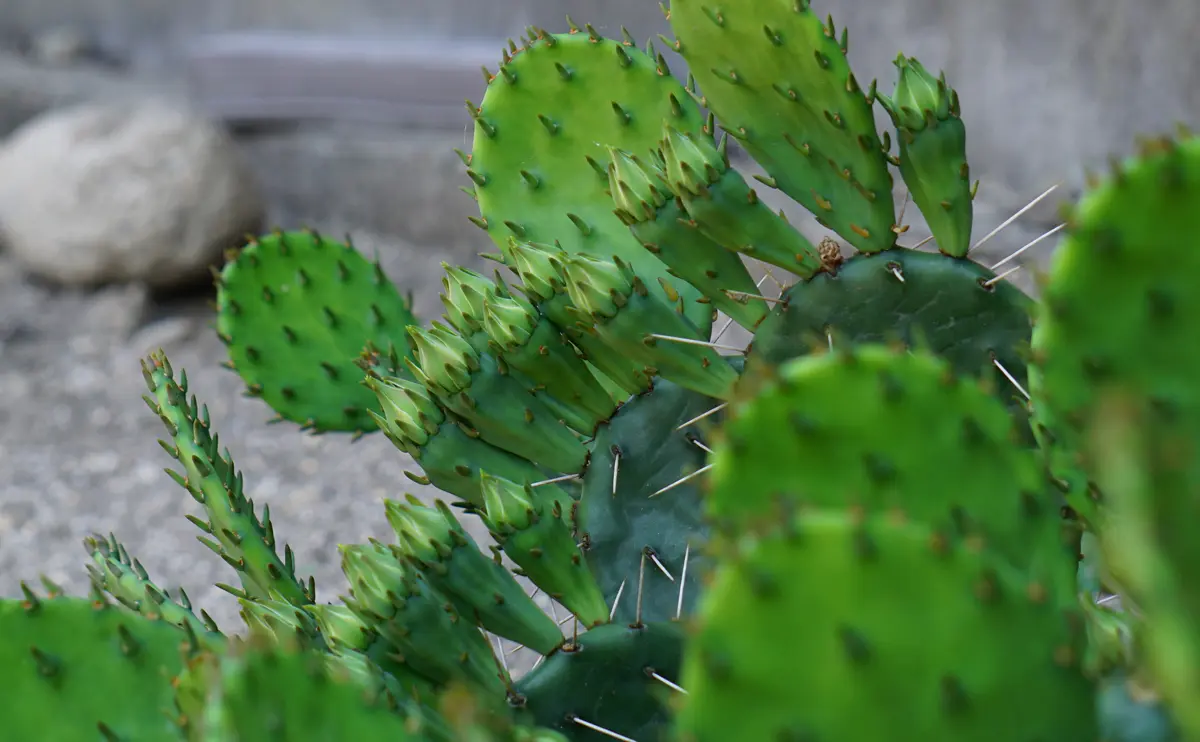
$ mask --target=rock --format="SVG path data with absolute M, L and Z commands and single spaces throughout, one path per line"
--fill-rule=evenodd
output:
M 58 284 L 79 285 L 140 281 L 154 287 L 167 287 L 199 278 L 226 248 L 236 245 L 245 233 L 260 230 L 263 220 L 263 198 L 226 131 L 183 105 L 165 100 L 146 99 L 132 103 L 86 103 L 45 113 L 17 130 L 0 150 L 0 232 L 16 260 L 29 272 Z

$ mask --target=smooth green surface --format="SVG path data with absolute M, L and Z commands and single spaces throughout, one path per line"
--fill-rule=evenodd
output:
M 1029 598 L 1029 580 L 991 551 L 964 544 L 939 544 L 937 529 L 917 518 L 906 520 L 877 507 L 860 514 L 843 506 L 818 509 L 776 519 L 769 536 L 739 539 L 739 554 L 720 565 L 700 608 L 700 628 L 687 646 L 681 685 L 689 690 L 676 726 L 684 742 L 763 742 L 784 739 L 920 742 L 934 740 L 1095 742 L 1097 735 L 1093 686 L 1068 659 L 1073 642 L 1070 618 L 1049 602 Z
M 0 709 L 5 739 L 39 742 L 97 742 L 105 739 L 101 727 L 112 733 L 110 738 L 131 742 L 167 742 L 184 739 L 175 718 L 174 692 L 170 680 L 183 669 L 186 634 L 165 621 L 154 621 L 114 605 L 97 607 L 91 600 L 76 598 L 39 598 L 34 602 L 0 598 L 0 663 L 5 677 L 0 694 Z

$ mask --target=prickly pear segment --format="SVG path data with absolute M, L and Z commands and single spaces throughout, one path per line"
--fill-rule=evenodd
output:
M 502 250 L 510 238 L 559 245 L 567 254 L 618 256 L 631 265 L 658 297 L 666 298 L 658 279 L 672 280 L 665 265 L 641 245 L 615 214 L 608 186 L 606 146 L 640 154 L 655 148 L 664 120 L 684 131 L 701 132 L 706 119 L 688 91 L 668 73 L 665 59 L 642 52 L 628 43 L 600 37 L 594 30 L 584 33 L 553 34 L 533 28 L 533 37 L 512 56 L 506 56 L 501 73 L 492 78 L 480 106 L 470 108 L 476 123 L 470 167 L 482 221 L 489 235 Z M 706 331 L 711 322 L 710 309 L 697 301 L 700 292 L 676 280 L 688 319 Z
M 369 345 L 384 351 L 394 349 L 401 358 L 411 355 L 404 328 L 416 324 L 410 301 L 402 297 L 377 264 L 367 260 L 348 243 L 341 243 L 310 231 L 278 232 L 253 240 L 225 266 L 217 281 L 217 332 L 228 347 L 230 363 L 247 384 L 249 395 L 260 397 L 283 418 L 320 431 L 371 432 L 375 425 L 366 412 L 373 407 L 373 396 L 359 385 L 361 373 L 354 362 Z
M 891 194 L 892 182 L 884 149 L 877 133 L 872 111 L 874 86 L 864 92 L 846 60 L 847 37 L 844 29 L 839 40 L 831 20 L 826 24 L 810 9 L 808 0 L 671 0 L 669 20 L 677 40 L 675 46 L 698 81 L 708 106 L 770 176 L 773 185 L 810 210 L 818 219 L 863 252 L 876 252 L 893 247 L 895 212 Z

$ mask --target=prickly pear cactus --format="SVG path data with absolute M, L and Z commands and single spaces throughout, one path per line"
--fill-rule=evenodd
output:
M 87 541 L 93 586 L 112 603 L 59 598 L 0 602 L 0 650 L 26 679 L 0 709 L 23 739 L 180 739 L 194 742 L 331 739 L 509 742 L 832 739 L 1079 740 L 1161 740 L 1177 727 L 1200 740 L 1198 612 L 1191 577 L 1192 356 L 1187 343 L 1191 256 L 1160 248 L 1193 240 L 1186 219 L 1197 210 L 1196 144 L 1155 145 L 1085 201 L 1042 307 L 971 258 L 972 196 L 958 93 L 912 58 L 898 58 L 899 83 L 889 97 L 855 77 L 846 58 L 848 37 L 802 0 L 675 0 L 668 11 L 675 46 L 695 75 L 680 82 L 656 50 L 570 23 L 566 34 L 534 27 L 507 49 L 476 106 L 472 153 L 460 153 L 499 269 L 493 275 L 446 265 L 442 319 L 422 323 L 379 267 L 350 246 L 308 231 L 275 231 L 233 254 L 218 277 L 218 330 L 250 395 L 312 432 L 381 433 L 415 463 L 407 478 L 442 494 L 400 493 L 380 506 L 395 538 L 339 547 L 349 593 L 323 604 L 215 432 L 206 409 L 161 352 L 144 362 L 148 406 L 164 423 L 173 477 L 201 507 L 200 539 L 233 569 L 248 637 L 227 636 L 183 594 L 169 596 L 114 536 Z M 931 229 L 937 250 L 900 245 L 892 165 Z M 828 234 L 804 234 L 764 204 L 758 188 L 776 188 L 812 212 Z M 753 187 L 729 159 L 730 136 L 767 171 Z M 1093 601 L 1115 582 L 1144 612 L 1119 613 Z M 791 273 L 780 296 L 762 294 L 754 263 Z M 754 334 L 747 348 L 719 342 L 731 322 Z M 875 124 L 876 101 L 893 121 L 898 152 Z M 521 650 L 538 658 L 523 675 L 510 670 L 510 656 Z M 129 692 L 96 694 L 93 672 Z M 489 534 L 486 544 L 470 536 L 472 518 Z M 1034 315 L 1039 339 L 1028 366 Z

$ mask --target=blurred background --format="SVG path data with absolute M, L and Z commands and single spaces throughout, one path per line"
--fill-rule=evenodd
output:
M 0 0 L 0 595 L 43 573 L 78 592 L 87 588 L 81 539 L 92 531 L 116 533 L 165 588 L 184 587 L 220 621 L 231 623 L 235 605 L 210 584 L 233 577 L 194 538 L 193 501 L 160 471 L 169 461 L 155 443 L 161 424 L 143 405 L 139 357 L 161 346 L 188 374 L 258 502 L 270 503 L 277 533 L 295 547 L 303 574 L 316 574 L 325 601 L 343 591 L 335 544 L 388 536 L 380 499 L 415 490 L 402 473 L 408 462 L 379 435 L 351 445 L 344 437 L 307 437 L 288 425 L 264 426 L 269 410 L 241 397 L 239 379 L 217 367 L 225 354 L 210 329 L 208 268 L 245 233 L 276 225 L 348 234 L 368 253 L 376 251 L 400 289 L 414 291 L 422 318 L 437 316 L 442 260 L 477 267 L 487 239 L 466 220 L 475 205 L 457 189 L 467 182 L 453 147 L 469 150 L 471 130 L 462 104 L 484 94 L 481 64 L 495 70 L 503 42 L 530 24 L 565 31 L 565 14 L 613 36 L 623 24 L 640 41 L 669 30 L 654 0 L 98 0 Z M 881 91 L 891 92 L 896 54 L 916 55 L 933 71 L 943 68 L 961 95 L 974 177 L 981 178 L 975 229 L 981 237 L 1056 183 L 1058 190 L 989 242 L 977 257 L 989 265 L 1058 224 L 1057 206 L 1078 196 L 1086 172 L 1130 151 L 1137 135 L 1170 132 L 1177 123 L 1200 124 L 1200 4 L 1192 0 L 892 0 L 815 0 L 816 9 L 850 30 L 850 58 L 860 80 L 879 78 Z M 1021 255 L 1037 267 L 1053 252 L 1054 236 Z M 921 236 L 919 217 L 911 207 L 912 242 Z M 776 198 L 808 230 L 812 223 Z M 1032 268 L 1013 278 L 1031 287 Z

